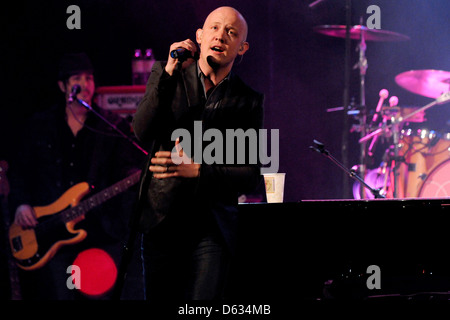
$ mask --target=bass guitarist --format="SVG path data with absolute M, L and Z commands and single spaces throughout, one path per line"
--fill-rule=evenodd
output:
M 58 200 L 70 188 L 82 182 L 87 182 L 91 188 L 90 192 L 100 191 L 139 170 L 144 155 L 91 111 L 77 101 L 70 101 L 74 86 L 78 85 L 80 89 L 77 97 L 91 106 L 99 113 L 123 132 L 130 134 L 130 126 L 125 120 L 96 106 L 93 102 L 95 90 L 94 69 L 88 56 L 83 53 L 65 54 L 60 61 L 58 77 L 58 85 L 65 98 L 55 106 L 33 114 L 22 128 L 23 137 L 17 148 L 17 155 L 10 165 L 11 175 L 11 202 L 14 206 L 11 211 L 15 213 L 14 224 L 24 229 L 37 228 L 44 218 L 49 218 L 51 214 L 41 218 L 36 214 L 35 207 L 48 205 Z M 112 256 L 117 263 L 120 259 L 121 244 L 125 236 L 129 213 L 134 199 L 134 188 L 109 201 L 78 222 L 75 228 L 87 231 L 87 237 L 78 243 L 62 246 L 46 264 L 35 270 L 20 272 L 24 299 L 69 300 L 85 296 L 67 287 L 67 269 L 73 262 L 77 254 L 85 249 L 93 247 L 102 248 Z M 38 239 L 49 246 L 54 242 L 59 240 L 56 234 L 45 234 Z M 26 245 L 18 240 L 17 250 Z M 70 194 L 63 197 L 76 197 L 81 195 Z M 67 230 L 62 230 L 63 237 L 67 237 Z

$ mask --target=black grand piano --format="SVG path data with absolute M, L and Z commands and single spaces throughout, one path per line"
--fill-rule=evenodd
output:
M 272 299 L 373 299 L 377 297 L 394 297 L 410 299 L 421 295 L 447 297 L 450 287 L 450 199 L 416 199 L 336 200 L 313 200 L 288 203 L 259 203 L 239 205 L 240 215 L 239 244 L 229 291 L 232 298 Z M 379 267 L 380 288 L 368 288 L 367 280 L 373 274 L 367 270 L 370 265 Z

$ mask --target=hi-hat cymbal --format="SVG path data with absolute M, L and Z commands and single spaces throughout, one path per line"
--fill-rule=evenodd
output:
M 450 90 L 450 72 L 439 70 L 435 70 L 432 69 L 428 70 L 413 70 L 401 73 L 395 77 L 395 80 L 398 85 L 411 92 L 417 94 L 427 97 L 435 99 L 439 97 L 444 93 Z
M 361 33 L 363 33 L 365 41 L 404 41 L 410 39 L 408 36 L 401 34 L 385 30 L 377 29 L 371 29 L 365 26 L 361 25 L 355 25 L 350 28 L 350 38 L 356 40 L 361 39 Z M 317 26 L 313 28 L 314 31 L 325 35 L 342 38 L 346 37 L 346 25 L 323 25 L 321 26 Z

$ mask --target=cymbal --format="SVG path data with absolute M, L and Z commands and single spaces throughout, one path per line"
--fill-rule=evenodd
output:
M 356 25 L 350 27 L 350 38 L 358 41 L 361 37 L 362 32 L 366 41 L 403 41 L 411 39 L 408 36 L 390 31 L 378 29 L 369 29 L 368 27 L 361 25 Z M 317 26 L 313 28 L 314 31 L 325 35 L 342 38 L 346 37 L 346 25 L 323 25 L 321 26 Z
M 450 90 L 450 72 L 439 70 L 435 70 L 431 69 L 429 70 L 413 70 L 401 73 L 395 77 L 396 83 L 403 88 L 413 93 L 421 95 L 427 97 L 436 99 L 444 93 Z

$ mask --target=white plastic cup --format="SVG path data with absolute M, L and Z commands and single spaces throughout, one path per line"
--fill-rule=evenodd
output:
M 284 191 L 285 177 L 285 173 L 267 173 L 263 174 L 264 178 L 265 186 L 266 193 L 267 203 L 283 203 Z

